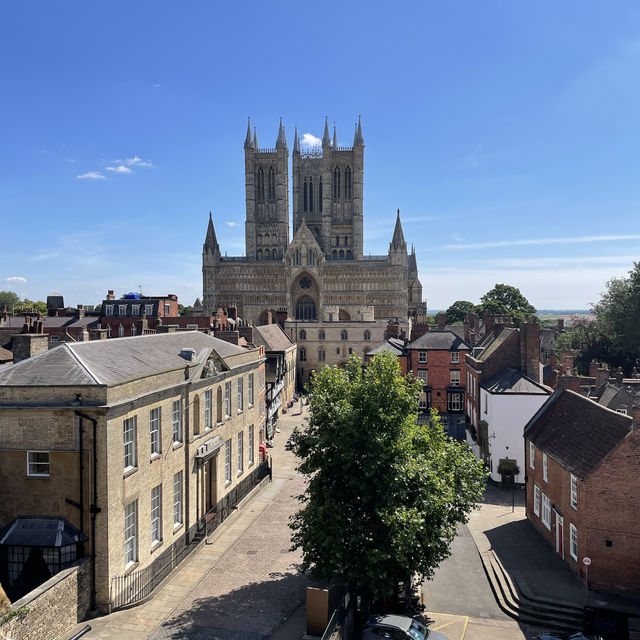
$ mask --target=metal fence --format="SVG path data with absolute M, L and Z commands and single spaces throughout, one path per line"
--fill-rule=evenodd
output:
M 236 509 L 239 502 L 271 472 L 270 461 L 266 459 L 233 488 L 208 512 L 187 531 L 148 566 L 133 572 L 112 578 L 111 583 L 111 610 L 113 610 L 132 605 L 148 597 L 153 591 L 197 546 L 204 537 L 208 536 Z

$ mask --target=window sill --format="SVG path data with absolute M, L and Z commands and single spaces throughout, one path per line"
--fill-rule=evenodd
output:
M 238 409 L 237 411 L 237 415 L 239 415 L 243 413 L 243 409 Z
M 174 441 L 173 444 L 173 450 L 179 449 L 180 448 L 184 446 L 184 443 L 181 441 Z
M 125 566 L 125 575 L 127 575 L 131 573 L 137 569 L 139 565 L 139 561 L 137 560 L 131 563 L 130 563 Z
M 161 549 L 163 545 L 163 541 L 162 539 L 154 542 L 151 547 L 151 554 L 155 553 L 160 547 Z
M 182 522 L 180 523 L 174 524 L 173 530 L 173 534 L 175 535 L 184 528 L 184 522 Z
M 150 464 L 157 460 L 161 459 L 162 457 L 161 453 L 152 453 L 150 457 Z
M 243 475 L 244 471 L 245 470 L 239 470 L 236 475 L 238 477 L 242 475 Z
M 50 479 L 50 475 L 48 473 L 47 475 L 41 474 L 27 474 L 26 476 L 27 478 L 36 479 Z
M 132 475 L 139 470 L 137 466 L 135 467 L 130 467 L 125 469 L 124 471 L 123 478 L 126 478 Z
M 231 485 L 232 481 L 230 479 L 226 479 L 228 480 L 225 480 L 225 488 Z

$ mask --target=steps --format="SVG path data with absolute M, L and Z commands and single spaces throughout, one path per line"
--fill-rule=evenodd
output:
M 548 598 L 526 596 L 507 572 L 498 558 L 491 549 L 484 552 L 479 552 L 484 570 L 499 608 L 506 614 L 518 622 L 546 627 L 561 631 L 574 631 L 583 628 L 584 608 L 573 603 L 559 601 Z

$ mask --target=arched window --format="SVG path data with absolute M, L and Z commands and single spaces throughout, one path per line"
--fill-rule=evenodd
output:
M 370 330 L 365 330 L 364 333 L 364 340 L 367 341 L 371 340 L 371 334 Z
M 268 200 L 275 200 L 276 195 L 275 194 L 276 189 L 275 188 L 275 173 L 273 167 L 270 167 L 268 174 Z
M 307 330 L 301 329 L 299 333 L 299 339 L 302 340 L 306 340 L 306 331 Z
M 323 194 L 323 185 L 322 180 L 321 178 L 319 182 L 318 199 L 318 208 L 319 212 L 322 212 Z
M 348 351 L 351 356 L 352 353 L 352 349 L 353 348 L 349 347 Z
M 312 249 L 308 249 L 307 256 L 307 264 L 310 265 L 314 265 L 314 253 Z
M 271 255 L 269 249 L 266 249 L 264 255 L 265 260 L 270 260 Z
M 295 251 L 294 258 L 294 264 L 297 266 L 299 266 L 301 262 L 301 256 L 300 249 L 296 249 Z
M 307 296 L 302 296 L 298 301 L 296 307 L 296 320 L 316 320 L 316 307 L 315 303 L 311 297 Z
M 257 254 L 257 259 L 260 260 L 262 259 L 262 249 L 258 249 Z
M 124 327 L 121 323 L 118 328 L 118 337 L 124 337 Z
M 346 330 L 342 330 L 341 333 L 341 340 L 346 341 L 344 340 L 348 340 L 348 331 Z
M 262 244 L 263 242 L 263 238 L 262 234 L 258 234 L 257 237 L 257 244 Z
M 348 166 L 345 170 L 345 198 L 350 199 L 352 196 L 352 191 L 351 170 Z
M 344 246 L 347 247 L 349 243 L 348 240 L 348 236 L 345 235 L 344 238 Z
M 264 171 L 261 167 L 257 169 L 256 182 L 256 202 L 264 202 Z
M 339 247 L 340 245 L 340 236 L 336 236 L 336 246 Z
M 318 352 L 318 359 L 320 362 L 324 362 L 325 360 L 325 350 L 321 348 Z
M 137 328 L 136 324 L 132 324 L 131 327 L 131 334 L 132 336 L 136 336 L 137 334 Z
M 323 330 L 319 330 L 318 337 L 319 340 L 324 341 L 325 339 L 325 331 Z
M 332 258 L 333 260 L 337 260 L 337 252 L 338 251 L 334 250 L 332 252 Z
M 344 250 L 340 250 L 339 254 L 339 258 L 340 260 L 344 260 L 345 256 Z
M 303 347 L 301 347 L 299 351 L 299 357 L 300 361 L 306 361 L 306 349 Z
M 106 330 L 106 337 L 111 339 L 112 333 L 111 325 L 107 325 Z
M 308 187 L 307 180 L 305 179 L 303 187 L 303 211 L 306 212 L 308 211 Z
M 340 171 L 337 165 L 334 170 L 333 177 L 333 198 L 337 200 L 340 196 Z
M 277 260 L 277 253 L 276 249 L 273 249 L 272 252 L 272 258 L 273 260 Z
M 353 255 L 351 250 L 347 250 L 347 254 L 346 256 L 348 260 L 349 260 L 353 259 Z
M 313 186 L 313 179 L 309 177 L 309 188 L 308 192 L 309 198 L 309 206 L 308 211 L 313 213 L 314 209 Z
M 223 407 L 222 394 L 222 388 L 220 385 L 217 389 L 216 398 L 216 419 L 217 423 L 222 423 L 222 411 Z

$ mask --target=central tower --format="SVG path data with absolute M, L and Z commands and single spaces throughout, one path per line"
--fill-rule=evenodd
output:
M 293 234 L 295 235 L 303 220 L 315 237 L 324 254 L 326 260 L 358 260 L 363 256 L 363 170 L 364 144 L 360 120 L 357 124 L 352 147 L 338 147 L 335 125 L 332 140 L 329 134 L 328 120 L 326 118 L 321 149 L 301 150 L 296 128 L 292 159 L 293 195 Z

